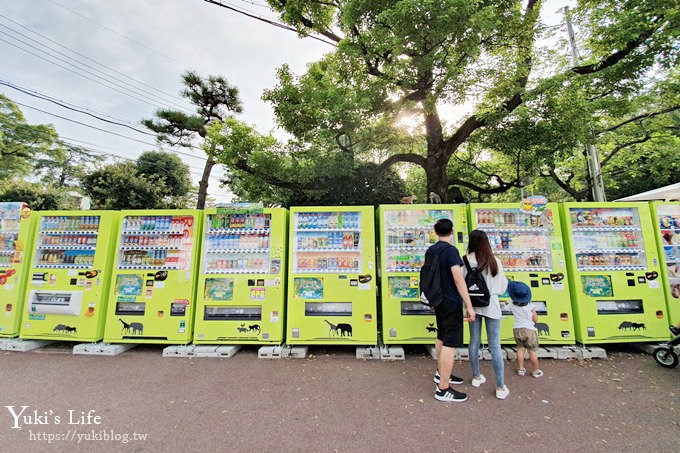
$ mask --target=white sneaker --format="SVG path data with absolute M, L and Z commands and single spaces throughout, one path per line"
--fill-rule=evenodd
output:
M 506 399 L 510 392 L 506 385 L 504 386 L 502 390 L 500 390 L 496 389 L 496 397 L 499 399 Z
M 481 375 L 477 378 L 473 378 L 471 382 L 472 386 L 477 387 L 479 387 L 486 382 L 486 379 L 484 375 L 483 374 L 479 374 Z

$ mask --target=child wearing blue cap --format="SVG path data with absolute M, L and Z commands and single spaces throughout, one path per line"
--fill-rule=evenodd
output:
M 518 375 L 523 376 L 527 373 L 524 367 L 525 349 L 528 351 L 530 361 L 532 368 L 532 376 L 536 378 L 542 377 L 543 373 L 539 368 L 537 355 L 538 341 L 537 333 L 535 325 L 537 321 L 537 314 L 534 306 L 531 302 L 532 295 L 531 290 L 527 285 L 521 282 L 513 281 L 509 281 L 507 290 L 512 302 L 509 307 L 514 317 L 514 321 L 513 332 L 517 347 Z

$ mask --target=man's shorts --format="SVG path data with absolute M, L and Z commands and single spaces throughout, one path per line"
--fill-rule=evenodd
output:
M 514 328 L 513 332 L 516 343 L 518 347 L 523 347 L 530 351 L 535 351 L 538 347 L 538 339 L 536 330 L 525 328 Z
M 444 346 L 449 347 L 463 347 L 463 317 L 462 304 L 454 301 L 444 300 L 439 306 L 435 307 L 435 311 L 437 327 L 437 339 L 442 341 Z

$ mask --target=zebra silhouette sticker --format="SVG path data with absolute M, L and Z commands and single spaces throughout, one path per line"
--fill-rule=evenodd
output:
M 128 323 L 119 318 L 119 320 L 123 325 L 122 332 L 121 330 L 121 335 L 142 335 L 144 327 L 143 324 L 138 322 Z

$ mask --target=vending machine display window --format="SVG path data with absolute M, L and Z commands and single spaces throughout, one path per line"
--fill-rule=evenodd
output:
M 155 215 L 157 216 L 127 216 L 123 218 L 123 225 L 118 253 L 117 270 L 130 270 L 135 269 L 152 270 L 185 270 L 191 260 L 192 240 L 190 233 L 194 218 L 189 216 Z
M 263 274 L 270 273 L 270 269 L 273 265 L 270 261 L 270 236 L 271 214 L 263 213 L 216 213 L 207 216 L 204 249 L 203 274 Z
M 67 269 L 88 268 L 93 267 L 99 232 L 100 216 L 43 216 L 40 222 L 34 264 L 35 268 Z
M 576 264 L 579 271 L 596 270 L 647 270 L 647 263 L 638 210 L 634 208 L 570 208 L 569 212 L 574 244 Z
M 486 232 L 494 253 L 500 260 L 505 270 L 512 271 L 549 271 L 553 269 L 550 235 L 552 224 L 552 218 L 547 216 L 545 212 L 535 215 L 522 212 L 519 208 L 481 208 L 474 211 L 477 228 Z
M 295 214 L 294 224 L 293 249 L 292 261 L 295 273 L 319 273 L 323 274 L 344 273 L 362 273 L 362 234 L 361 227 L 362 223 L 361 212 L 340 211 L 338 212 L 300 212 Z

